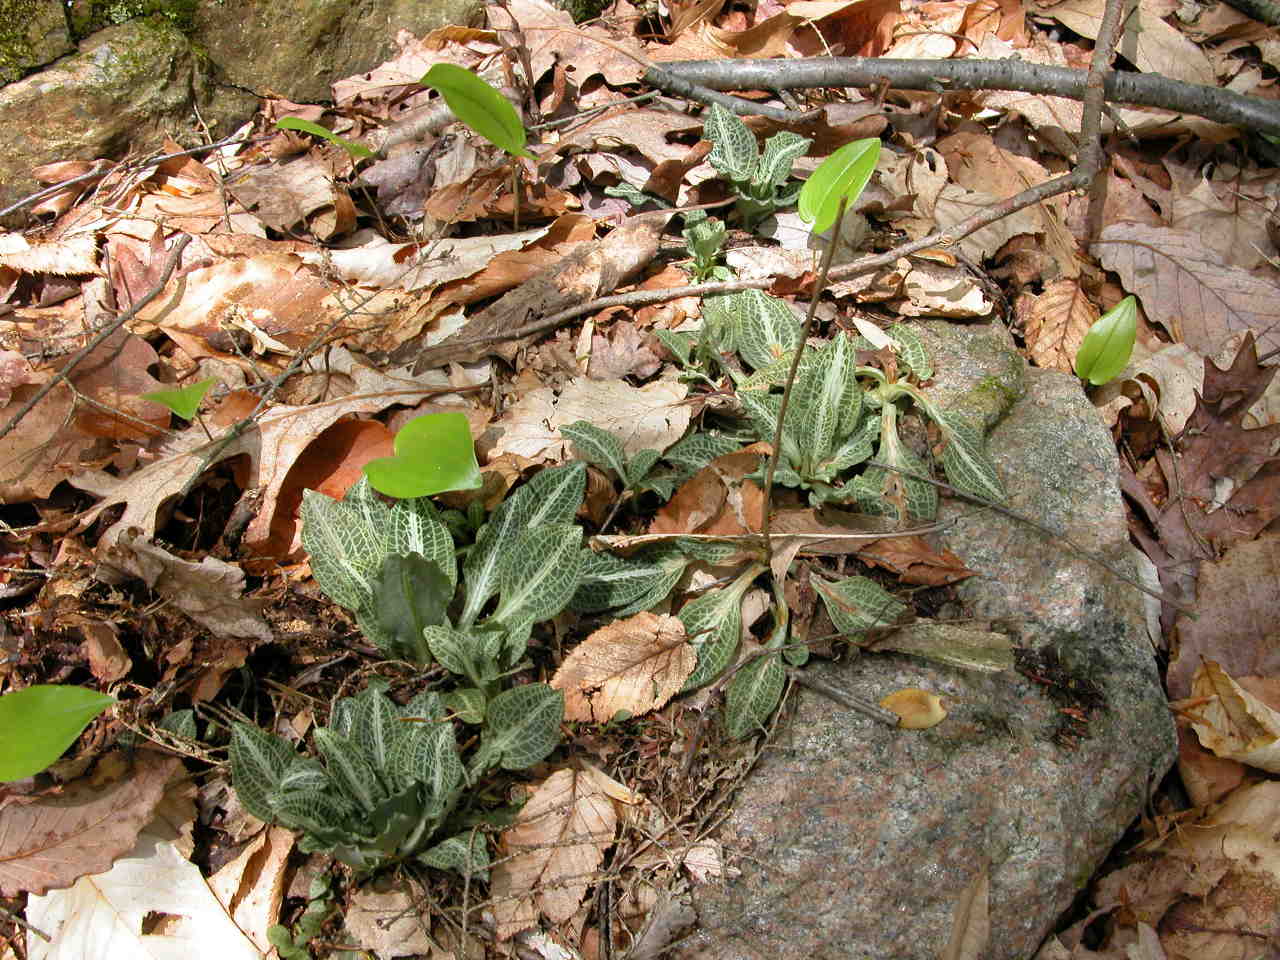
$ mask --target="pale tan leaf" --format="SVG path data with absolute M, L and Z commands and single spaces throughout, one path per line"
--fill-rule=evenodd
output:
M 413 897 L 405 890 L 398 889 L 381 892 L 363 886 L 352 898 L 345 915 L 345 928 L 360 945 L 382 959 L 416 955 L 434 955 L 431 937 Z
M 49 942 L 31 935 L 27 942 L 29 960 L 112 960 L 137 957 L 183 957 L 187 960 L 261 960 L 263 954 L 226 913 L 195 865 L 184 859 L 173 844 L 143 830 L 132 850 L 105 872 L 80 877 L 71 888 L 28 898 L 25 915 L 32 925 L 50 935 Z M 147 918 L 159 914 L 167 920 L 153 933 Z M 170 917 L 181 917 L 181 926 L 167 922 Z
M 33 243 L 21 235 L 12 233 L 0 233 L 0 266 L 8 267 L 21 273 L 50 274 L 63 276 L 80 275 L 100 275 L 104 273 L 98 262 L 97 240 L 93 235 L 88 233 L 42 243 Z
M 685 401 L 689 387 L 674 380 L 657 380 L 637 389 L 622 381 L 599 381 L 578 377 L 570 382 L 561 393 L 549 422 L 553 429 L 583 419 L 616 436 L 629 458 L 644 449 L 664 451 L 682 437 L 690 422 L 691 408 Z
M 499 843 L 501 857 L 491 873 L 499 940 L 507 940 L 536 923 L 540 912 L 555 924 L 574 916 L 608 847 L 612 844 L 617 824 L 615 807 L 588 775 L 572 770 L 559 770 L 542 783 L 521 810 L 514 825 L 502 833 Z
M 1149 1 L 1141 3 L 1127 18 L 1118 49 L 1119 54 L 1145 72 L 1159 74 L 1188 83 L 1216 86 L 1216 78 L 1212 67 L 1204 53 L 1178 30 L 1162 20 Z M 1106 0 L 1066 0 L 1047 9 L 1043 12 L 1082 36 L 1096 40 Z
M 1063 279 L 1049 283 L 1021 317 L 1029 353 L 1039 367 L 1071 373 L 1074 369 L 1075 357 L 1087 331 L 1098 318 L 1100 312 L 1084 293 L 1078 281 Z
M 1147 317 L 1165 327 L 1177 340 L 1204 355 L 1215 355 L 1226 336 L 1252 328 L 1262 353 L 1280 348 L 1280 285 L 1239 268 L 1224 265 L 1207 251 L 1196 233 L 1121 223 L 1105 227 L 1091 249 L 1105 267 L 1119 273 L 1125 289 L 1138 294 Z
M 696 653 L 686 639 L 683 624 L 678 618 L 642 612 L 624 620 L 615 621 L 594 632 L 565 659 L 551 681 L 551 686 L 565 692 L 565 719 L 599 723 L 607 722 L 622 710 L 635 717 L 665 705 L 682 687 L 696 665 Z
M 292 831 L 279 826 L 271 826 L 257 837 L 233 860 L 225 865 L 209 878 L 210 889 L 228 911 L 235 922 L 263 953 L 272 949 L 266 934 L 269 928 L 279 922 L 288 873 L 288 862 L 296 837 Z
M 938 960 L 981 960 L 990 937 L 989 893 L 989 870 L 985 864 L 962 893 L 953 916 L 950 938 L 940 955 Z
M 1193 716 L 1192 725 L 1202 745 L 1220 757 L 1235 760 L 1272 773 L 1280 772 L 1280 713 L 1268 706 L 1238 684 L 1215 661 L 1207 660 L 1197 669 L 1192 682 L 1192 699 L 1206 698 L 1207 702 L 1190 710 Z

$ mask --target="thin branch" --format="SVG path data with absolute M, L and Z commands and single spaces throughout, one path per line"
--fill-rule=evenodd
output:
M 740 116 L 761 116 L 789 125 L 797 125 L 815 118 L 819 111 L 797 112 L 754 102 L 722 93 L 716 91 L 665 70 L 661 67 L 654 65 L 647 70 L 644 78 L 646 83 L 666 93 L 707 104 L 717 104 Z
M 1129 0 L 1107 0 L 1088 73 L 1083 103 L 1079 165 L 1095 175 L 1089 190 L 1089 200 L 1086 224 L 1086 237 L 1092 241 L 1101 230 L 1107 189 L 1107 180 L 1101 138 L 1101 116 L 1105 100 L 1105 79 L 1111 65 L 1119 39 L 1122 34 L 1121 15 Z
M 868 86 L 886 81 L 894 88 L 944 92 L 948 90 L 1008 90 L 1083 100 L 1089 72 L 1014 60 L 902 60 L 851 57 L 845 58 L 806 58 L 790 60 L 738 60 L 666 62 L 661 71 L 714 90 L 768 90 Z M 1180 82 L 1160 75 L 1110 71 L 1105 75 L 1105 99 L 1111 103 L 1153 107 L 1199 116 L 1225 124 L 1280 135 L 1280 103 L 1213 87 Z M 645 81 L 657 87 L 663 78 L 646 75 Z
M 120 314 L 100 331 L 88 344 L 75 354 L 67 364 L 29 399 L 0 430 L 1 440 L 18 426 L 25 417 L 91 353 L 163 292 L 179 261 L 182 253 L 191 240 L 190 235 L 183 235 L 176 242 L 165 263 L 157 284 L 128 310 Z

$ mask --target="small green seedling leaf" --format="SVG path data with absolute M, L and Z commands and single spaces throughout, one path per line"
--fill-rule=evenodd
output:
M 374 489 L 389 496 L 402 499 L 432 495 L 448 491 L 475 489 L 481 486 L 482 480 L 476 459 L 469 424 L 462 413 L 426 414 L 409 422 L 397 434 L 394 441 L 395 456 L 370 460 L 363 469 Z
M 306 133 L 327 140 L 344 149 L 354 158 L 370 158 L 375 155 L 369 148 L 340 137 L 321 125 L 296 117 L 286 117 L 276 121 L 277 128 L 285 130 L 294 130 Z
M 195 415 L 204 397 L 215 382 L 217 378 L 207 378 L 180 389 L 156 391 L 142 395 L 142 399 L 163 405 L 184 420 L 191 420 Z
M 1077 375 L 1096 386 L 1104 384 L 1118 376 L 1128 364 L 1136 338 L 1137 307 L 1135 296 L 1129 295 L 1097 320 L 1088 331 L 1076 355 L 1075 364 Z
M 475 132 L 511 155 L 536 159 L 526 148 L 527 134 L 521 119 L 510 102 L 488 83 L 470 71 L 452 64 L 441 63 L 435 65 L 421 78 L 420 83 L 439 92 L 454 115 Z
M 878 160 L 882 143 L 877 137 L 852 141 L 831 154 L 806 181 L 799 195 L 798 210 L 802 219 L 813 224 L 812 231 L 816 234 L 829 229 L 835 221 L 841 198 L 847 198 L 847 207 L 851 209 L 868 182 Z
M 88 724 L 114 702 L 114 698 L 83 687 L 56 685 L 35 685 L 0 696 L 0 782 L 19 780 L 32 776 L 54 763 L 75 740 Z

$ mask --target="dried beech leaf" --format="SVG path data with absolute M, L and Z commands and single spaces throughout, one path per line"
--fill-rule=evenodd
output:
M 643 612 L 624 620 L 616 621 L 594 632 L 567 657 L 551 681 L 551 686 L 565 692 L 565 720 L 606 723 L 621 711 L 636 716 L 661 707 L 679 691 L 696 666 L 696 654 L 686 639 L 684 625 L 678 618 Z

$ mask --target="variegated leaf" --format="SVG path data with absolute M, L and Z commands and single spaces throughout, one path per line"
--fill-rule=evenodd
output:
M 921 458 L 912 451 L 901 441 L 896 428 L 896 416 L 890 415 L 896 409 L 890 404 L 885 407 L 886 416 L 882 417 L 880 442 L 877 459 L 895 469 L 885 481 L 890 491 L 899 489 L 903 492 L 907 511 L 912 516 L 921 520 L 931 520 L 936 516 L 938 499 L 937 488 L 930 483 L 917 477 L 928 476 L 928 468 Z M 890 504 L 895 503 L 898 498 L 891 494 L 888 498 Z
M 405 785 L 413 783 L 422 784 L 425 788 L 427 805 L 424 811 L 427 815 L 441 816 L 453 800 L 455 791 L 462 785 L 465 775 L 458 753 L 452 725 L 447 720 L 431 723 L 413 724 L 407 736 L 398 743 L 392 766 L 398 782 Z
M 562 426 L 559 431 L 563 437 L 571 442 L 579 457 L 589 463 L 613 471 L 615 475 L 625 483 L 627 479 L 626 454 L 621 442 L 611 434 L 586 420 L 580 420 Z
M 646 478 L 661 456 L 658 450 L 644 449 L 637 452 L 631 459 L 627 466 L 623 485 L 629 489 L 637 489 Z
M 701 308 L 703 319 L 703 335 L 709 340 L 711 348 L 720 352 L 730 352 L 737 349 L 740 311 L 738 305 L 741 299 L 741 291 L 727 294 L 719 294 L 703 298 Z
M 388 796 L 363 753 L 352 741 L 329 728 L 317 727 L 313 735 L 331 778 L 345 796 L 366 812 L 370 812 Z
M 334 784 L 321 763 L 314 758 L 297 755 L 278 781 L 275 789 L 281 792 L 298 791 L 332 791 Z
M 745 391 L 738 394 L 738 398 L 750 420 L 757 435 L 766 442 L 772 444 L 777 431 L 777 421 L 781 403 L 781 395 L 766 393 L 759 391 Z M 782 436 L 781 461 L 794 467 L 800 462 L 801 456 L 794 432 L 784 431 Z
M 685 437 L 670 448 L 662 455 L 663 459 L 690 475 L 719 457 L 738 451 L 742 447 L 739 442 L 724 436 L 702 432 L 698 432 Z
M 896 340 L 898 345 L 897 352 L 907 369 L 920 381 L 929 380 L 933 375 L 932 364 L 924 345 L 916 331 L 906 324 L 894 323 L 888 329 L 888 334 Z
M 738 671 L 729 683 L 726 693 L 725 720 L 728 733 L 736 740 L 762 729 L 779 704 L 785 683 L 786 673 L 779 654 L 769 654 L 749 663 Z
M 460 721 L 470 725 L 477 726 L 483 723 L 488 701 L 483 691 L 473 687 L 465 687 L 450 692 L 443 699 L 448 710 Z
M 484 833 L 476 830 L 448 838 L 418 856 L 419 861 L 428 866 L 457 873 L 465 877 L 468 872 L 483 879 L 487 878 L 488 868 L 491 862 Z
M 909 608 L 867 577 L 854 576 L 832 583 L 814 577 L 811 582 L 821 597 L 834 626 L 843 634 L 858 637 L 866 630 L 894 625 Z
M 653 333 L 664 347 L 677 357 L 682 367 L 686 367 L 690 365 L 692 358 L 692 353 L 696 340 L 690 333 L 664 330 L 654 330 Z
M 339 501 L 311 490 L 304 490 L 301 513 L 302 521 L 301 541 L 310 556 L 312 571 L 318 584 L 329 598 L 353 611 L 366 604 L 371 592 L 367 582 L 382 557 L 382 539 L 374 523 L 382 525 L 388 520 L 389 508 L 379 515 L 376 509 L 363 504 L 358 508 L 353 502 Z
M 943 429 L 946 443 L 942 456 L 943 467 L 951 484 L 961 490 L 992 502 L 1003 502 L 1008 498 L 995 465 L 988 454 L 980 432 L 957 414 L 944 414 L 939 426 Z
M 390 772 L 391 757 L 398 739 L 404 731 L 397 708 L 379 686 L 372 685 L 353 698 L 355 706 L 349 738 L 364 754 L 385 786 L 392 787 Z
M 741 119 L 718 104 L 713 104 L 707 114 L 704 125 L 704 138 L 711 141 L 714 146 L 707 157 L 713 167 L 733 181 L 745 183 L 751 179 L 757 167 L 759 153 L 755 138 Z
M 685 557 L 673 552 L 659 562 L 660 573 L 653 578 L 647 591 L 635 598 L 627 605 L 615 611 L 614 616 L 621 619 L 642 611 L 650 610 L 665 599 L 682 577 L 688 562 Z
M 740 640 L 742 623 L 741 608 L 743 595 L 761 568 L 754 565 L 729 586 L 708 591 L 683 606 L 678 614 L 698 658 L 697 666 L 684 685 L 681 692 L 695 689 L 715 679 L 732 661 Z
M 845 437 L 829 459 L 824 463 L 819 464 L 815 474 L 825 480 L 831 480 L 844 471 L 861 463 L 871 457 L 876 439 L 879 435 L 881 426 L 880 419 L 876 417 L 866 417 L 855 428 L 852 433 Z
M 754 289 L 740 292 L 734 308 L 738 315 L 738 353 L 754 370 L 768 367 L 799 346 L 801 331 L 801 324 L 786 302 Z
M 560 726 L 564 712 L 564 694 L 544 683 L 532 683 L 510 689 L 495 697 L 488 705 L 481 744 L 471 765 L 473 775 L 496 765 L 507 770 L 525 769 L 545 759 L 560 741 Z
M 278 794 L 274 799 L 280 823 L 292 829 L 301 830 L 318 838 L 326 838 L 330 843 L 346 835 L 354 809 L 345 799 L 333 794 L 314 791 L 289 791 Z
M 856 354 L 849 337 L 838 333 L 829 343 L 816 353 L 814 362 L 806 367 L 803 377 L 798 376 L 794 384 L 791 403 L 794 407 L 794 431 L 787 425 L 784 432 L 793 432 L 802 459 L 796 466 L 802 476 L 812 475 L 817 466 L 829 457 L 839 445 L 841 424 L 856 421 L 861 409 L 862 395 L 855 376 Z
M 262 730 L 254 724 L 239 722 L 233 724 L 229 751 L 233 786 L 242 805 L 254 816 L 266 822 L 272 822 L 276 815 L 269 801 L 269 795 L 276 786 L 282 773 L 290 767 L 297 755 L 293 748 L 281 738 Z
M 454 542 L 446 526 L 439 520 L 429 515 L 419 507 L 411 506 L 409 501 L 398 501 L 390 511 L 390 522 L 385 534 L 385 547 L 387 555 L 418 553 L 428 560 L 436 564 L 445 575 L 451 591 L 457 585 L 457 563 L 454 553 Z
M 527 529 L 506 546 L 499 574 L 499 604 L 492 617 L 493 622 L 501 623 L 509 629 L 546 620 L 562 611 L 569 602 L 577 588 L 581 561 L 582 529 L 574 525 L 565 523 L 547 523 Z
M 765 147 L 753 180 L 758 184 L 768 187 L 775 187 L 785 182 L 790 175 L 794 161 L 805 154 L 813 141 L 788 131 L 782 131 L 770 137 L 765 143 Z
M 636 557 L 621 557 L 584 548 L 581 553 L 582 563 L 578 586 L 568 606 L 577 612 L 594 613 L 626 605 L 645 594 L 665 570 L 659 562 Z
M 499 574 L 504 556 L 517 534 L 539 524 L 566 524 L 572 521 L 585 491 L 585 464 L 576 462 L 544 470 L 500 505 L 480 533 L 465 563 L 466 600 L 457 625 L 464 628 L 473 624 L 487 601 L 499 589 Z

